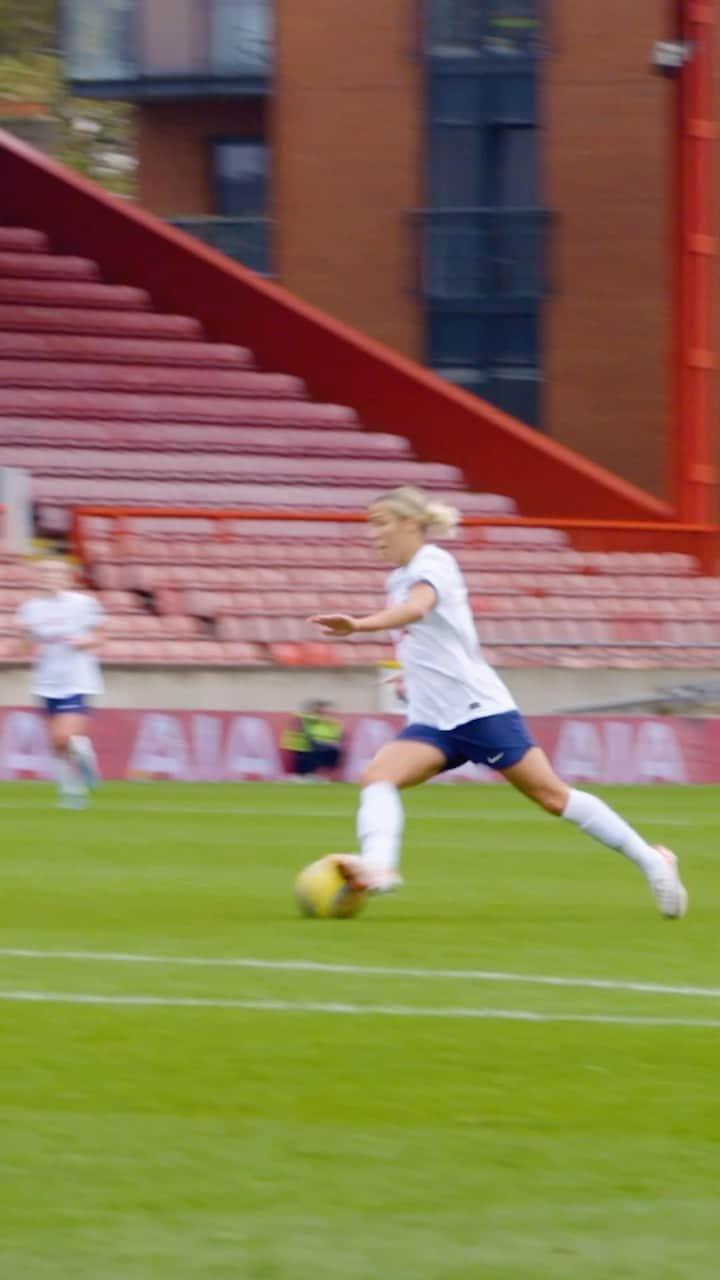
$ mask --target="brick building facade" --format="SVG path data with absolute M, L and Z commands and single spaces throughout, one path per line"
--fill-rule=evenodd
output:
M 616 0 L 392 0 L 168 0 L 66 0 L 67 73 L 76 89 L 92 96 L 125 97 L 137 103 L 140 201 L 163 216 L 188 219 L 223 218 L 197 227 L 254 266 L 264 266 L 301 297 L 433 368 L 648 489 L 661 492 L 666 472 L 668 225 L 672 84 L 649 71 L 650 48 L 668 33 L 668 0 L 633 6 Z

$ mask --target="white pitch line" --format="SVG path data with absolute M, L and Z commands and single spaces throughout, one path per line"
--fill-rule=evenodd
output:
M 440 969 L 398 966 L 374 966 L 289 959 L 265 959 L 253 957 L 194 957 L 136 953 L 4 948 L 0 950 L 0 959 L 112 963 L 138 965 L 310 973 L 372 977 L 492 982 L 567 988 L 720 999 L 720 988 L 677 984 L 661 984 L 637 980 L 593 978 L 475 969 Z
M 150 805 L 112 805 L 101 802 L 94 811 L 103 814 L 119 813 L 168 815 L 254 817 L 278 817 L 278 809 L 265 807 L 194 806 Z M 476 812 L 450 813 L 436 809 L 414 812 L 409 815 L 412 822 L 441 821 L 445 823 L 463 823 L 492 822 L 536 825 L 543 815 L 535 809 L 527 809 L 523 812 L 508 812 L 484 811 L 479 807 Z M 321 818 L 347 820 L 352 816 L 351 810 L 334 810 L 318 808 L 291 808 L 282 806 L 282 816 L 302 818 Z M 638 823 L 660 826 L 687 827 L 690 823 L 688 819 L 653 814 L 633 819 Z M 0 801 L 0 810 L 19 811 L 43 811 L 53 806 L 53 802 Z M 693 820 L 692 826 L 710 826 L 715 824 L 709 819 L 705 822 Z
M 679 1028 L 720 1029 L 720 1020 L 705 1019 L 653 1017 L 605 1014 L 545 1013 L 527 1010 L 457 1007 L 432 1007 L 397 1005 L 363 1005 L 340 1002 L 322 1002 L 271 1000 L 251 1000 L 143 995 L 108 995 L 17 990 L 0 992 L 0 1001 L 8 1002 L 103 1007 L 213 1009 L 217 1010 L 411 1018 L 513 1021 L 540 1024 L 557 1023 Z

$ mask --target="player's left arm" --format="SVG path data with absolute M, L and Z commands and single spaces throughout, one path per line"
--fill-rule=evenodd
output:
M 88 612 L 87 622 L 79 633 L 73 637 L 70 643 L 74 648 L 82 650 L 96 650 L 101 645 L 104 635 L 104 612 L 96 600 L 92 600 L 92 605 Z
M 354 633 L 362 633 L 400 629 L 424 618 L 437 604 L 437 594 L 435 589 L 429 582 L 420 582 L 413 585 L 404 600 L 374 614 L 358 618 L 349 615 L 333 614 L 322 614 L 314 616 L 309 620 L 322 626 L 324 634 L 342 636 Z

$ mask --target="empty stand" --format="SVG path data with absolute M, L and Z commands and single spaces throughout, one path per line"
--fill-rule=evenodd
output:
M 386 573 L 357 523 L 332 520 L 149 517 L 126 515 L 121 521 L 101 516 L 83 517 L 84 546 L 98 586 L 139 593 L 164 617 L 190 616 L 209 629 L 221 644 L 252 644 L 276 663 L 333 665 L 374 664 L 393 656 L 387 637 L 354 637 L 346 643 L 323 641 L 307 618 L 315 612 L 350 608 L 357 613 L 372 612 L 383 604 Z M 691 557 L 675 553 L 600 553 L 575 551 L 561 531 L 491 525 L 466 529 L 454 548 L 464 569 L 480 637 L 490 660 L 502 665 L 622 666 L 704 666 L 720 657 L 720 580 L 700 576 Z
M 0 302 L 0 350 L 4 342 L 20 334 L 57 334 L 79 336 L 87 335 L 103 339 L 120 338 L 143 338 L 190 342 L 199 339 L 201 332 L 198 322 L 190 317 L 169 315 L 159 315 L 149 311 L 107 310 L 93 310 L 86 308 L 72 308 L 46 300 L 45 304 L 33 302 L 8 304 Z
M 76 307 L 136 311 L 149 309 L 150 303 L 149 297 L 145 291 L 131 286 L 109 285 L 93 281 L 51 280 L 29 278 L 19 279 L 12 277 L 0 278 L 0 303 L 18 304 L 37 303 L 50 306 L 54 304 L 70 308 Z
M 161 479 L 167 481 L 221 483 L 223 487 L 235 484 L 303 485 L 318 486 L 323 484 L 380 488 L 384 485 L 417 482 L 432 488 L 461 489 L 462 477 L 458 470 L 441 464 L 421 463 L 400 459 L 353 458 L 349 460 L 295 457 L 285 458 L 273 455 L 226 456 L 221 453 L 206 453 L 199 448 L 191 454 L 186 452 L 129 450 L 119 452 L 110 447 L 94 450 L 66 446 L 63 451 L 29 446 L 4 446 L 3 457 L 6 465 L 26 468 L 36 477 L 69 477 L 134 481 L 139 474 L 146 480 Z M 465 502 L 477 506 L 476 495 L 467 495 Z M 481 505 L 486 506 L 485 498 L 481 495 Z
M 31 250 L 27 251 L 7 250 L 0 248 L 0 278 L 30 280 L 99 281 L 99 272 L 95 263 L 83 258 L 68 256 L 54 256 Z
M 376 663 L 391 654 L 386 636 L 340 644 L 321 639 L 307 617 L 325 609 L 373 610 L 382 602 L 386 572 L 357 525 L 340 521 L 292 520 L 292 512 L 357 512 L 388 486 L 413 482 L 453 501 L 467 516 L 513 516 L 516 504 L 505 494 L 468 492 L 461 469 L 415 455 L 406 437 L 364 430 L 352 408 L 312 402 L 303 381 L 280 370 L 259 368 L 253 352 L 243 346 L 209 342 L 191 317 L 157 314 L 145 290 L 102 280 L 96 264 L 85 257 L 53 254 L 44 235 L 30 228 L 0 227 L 0 455 L 5 465 L 27 468 L 41 528 L 52 534 L 67 531 L 72 508 L 81 505 L 199 509 L 276 509 L 275 520 L 177 515 L 81 519 L 82 545 L 91 581 L 100 591 L 108 617 L 105 661 L 150 663 Z M 621 665 L 708 665 L 719 657 L 720 590 L 718 580 L 700 575 L 694 557 L 679 553 L 580 551 L 562 530 L 489 524 L 465 529 L 458 548 L 483 643 L 491 660 L 502 664 Z M 31 586 L 26 566 L 5 557 L 0 590 L 0 657 L 10 660 L 12 611 Z
M 49 531 L 60 533 L 67 531 L 70 509 L 76 504 L 170 506 L 179 502 L 185 507 L 207 508 L 219 502 L 220 495 L 237 507 L 258 508 L 270 503 L 275 508 L 289 511 L 309 509 L 326 510 L 330 501 L 336 509 L 353 512 L 370 504 L 387 483 L 386 479 L 366 488 L 360 486 L 348 488 L 303 484 L 283 484 L 197 481 L 157 480 L 119 478 L 98 479 L 69 475 L 62 477 L 36 475 L 33 487 L 42 525 Z M 459 492 L 452 495 L 458 507 L 466 513 L 486 515 L 510 513 L 511 500 L 500 495 L 482 495 Z
M 113 366 L 128 364 L 137 366 L 158 365 L 168 370 L 198 367 L 203 369 L 252 368 L 254 363 L 252 355 L 246 348 L 225 344 L 197 341 L 189 342 L 181 336 L 170 338 L 114 336 L 112 344 Z M 38 361 L 86 364 L 90 362 L 105 365 L 109 354 L 107 336 L 100 334 L 42 331 L 38 325 L 39 331 L 16 330 L 4 333 L 0 341 L 3 366 L 10 361 Z
M 236 369 L 200 364 L 190 368 L 175 365 L 165 366 L 159 362 L 154 363 L 150 377 L 146 363 L 89 362 L 71 361 L 7 359 L 0 354 L 0 404 L 13 404 L 12 391 L 34 394 L 47 390 L 62 393 L 101 391 L 105 396 L 111 393 L 147 393 L 151 405 L 155 396 L 161 394 L 173 395 L 185 392 L 189 395 L 245 399 L 279 398 L 283 399 L 302 398 L 305 393 L 300 380 L 284 375 L 257 372 L 241 365 Z M 47 398 L 39 397 L 38 403 L 47 405 Z
M 66 528 L 68 509 L 79 502 L 257 506 L 273 503 L 282 508 L 335 506 L 350 509 L 368 501 L 382 485 L 412 482 L 458 494 L 464 511 L 511 512 L 515 505 L 503 496 L 467 494 L 458 468 L 415 459 L 405 439 L 362 431 L 351 409 L 310 402 L 301 379 L 257 368 L 247 348 L 205 342 L 195 321 L 182 317 L 156 315 L 144 290 L 102 281 L 95 263 L 82 257 L 51 254 L 46 238 L 29 228 L 0 228 L 0 444 L 6 464 L 29 469 L 41 521 L 50 533 Z
M 136 591 L 118 588 L 99 591 L 99 598 L 106 615 L 102 655 L 103 663 L 134 663 L 151 666 L 166 666 L 191 664 L 249 666 L 266 664 L 272 660 L 266 647 L 229 635 L 227 639 L 211 634 L 201 620 L 186 612 L 178 615 L 154 613 Z M 27 657 L 15 620 L 15 614 L 19 605 L 37 590 L 32 563 L 0 550 L 0 662 L 7 664 L 26 663 Z
M 138 451 L 180 451 L 242 455 L 267 454 L 273 457 L 313 457 L 383 459 L 412 459 L 408 443 L 401 437 L 339 429 L 256 427 L 239 424 L 233 427 L 204 426 L 199 440 L 197 428 L 189 424 L 126 423 L 113 421 L 93 422 L 58 419 L 36 419 L 6 417 L 0 420 L 0 448 L 41 446 L 55 452 L 60 448 L 87 448 Z
M 47 237 L 40 231 L 32 229 L 19 227 L 0 227 L 0 252 L 26 252 L 33 251 L 43 254 L 47 252 L 48 246 Z

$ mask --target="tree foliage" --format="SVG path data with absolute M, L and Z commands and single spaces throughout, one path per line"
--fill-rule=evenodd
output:
M 49 51 L 55 47 L 56 18 L 56 0 L 0 0 L 0 55 L 13 58 L 20 58 L 41 51 Z
M 132 194 L 133 114 L 128 104 L 70 97 L 64 80 L 62 62 L 56 50 L 56 0 L 0 0 L 0 116 L 2 112 L 2 100 L 20 103 L 24 101 L 44 106 L 57 122 L 57 158 L 119 194 Z

